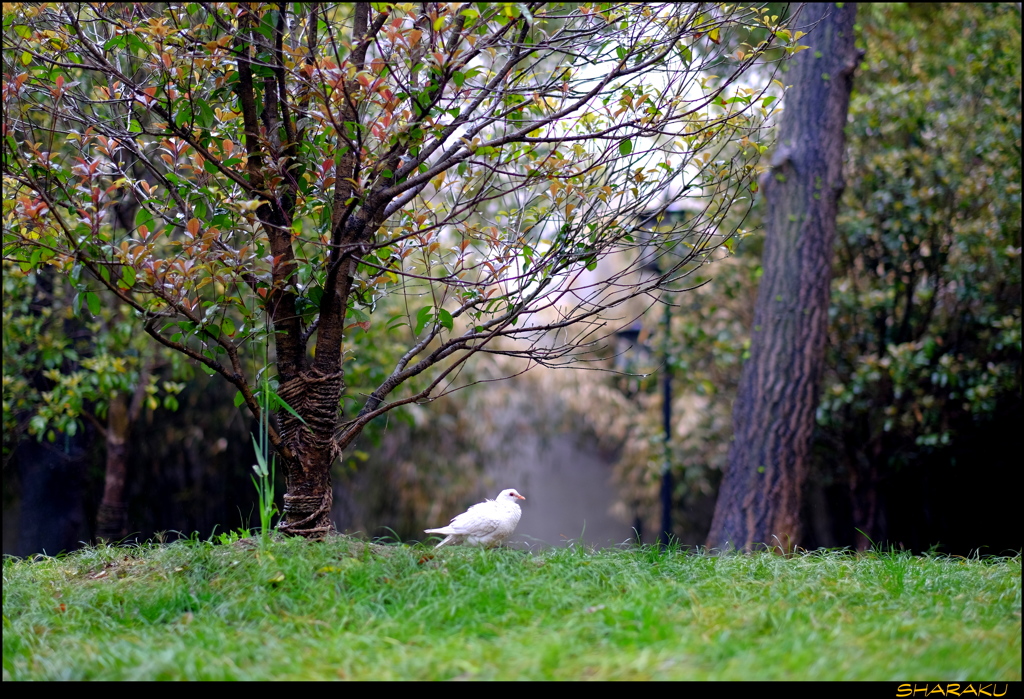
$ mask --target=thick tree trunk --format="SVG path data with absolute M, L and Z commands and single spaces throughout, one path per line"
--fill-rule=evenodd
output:
M 762 278 L 756 304 L 750 357 L 744 366 L 734 410 L 735 435 L 708 539 L 708 547 L 750 549 L 759 544 L 790 550 L 800 544 L 802 496 L 817 404 L 827 326 L 831 264 L 837 202 L 843 187 L 842 172 L 845 126 L 854 70 L 860 58 L 854 44 L 855 4 L 804 4 L 797 25 L 809 34 L 799 42 L 812 46 L 796 55 L 784 80 L 792 86 L 786 96 L 778 143 L 764 187 L 768 208 Z
M 343 378 L 339 368 L 337 373 L 325 375 L 319 373 L 315 367 L 281 384 L 279 394 L 305 420 L 305 424 L 287 412 L 280 412 L 281 438 L 295 457 L 293 461 L 285 460 L 286 488 L 283 517 L 279 528 L 286 533 L 316 538 L 325 534 L 333 528 L 329 517 L 334 499 L 329 470 L 340 451 L 334 438 L 338 417 Z

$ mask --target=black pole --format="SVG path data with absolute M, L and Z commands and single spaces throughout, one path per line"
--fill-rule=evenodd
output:
M 661 494 L 662 518 L 659 539 L 661 546 L 666 548 L 672 535 L 672 519 L 671 515 L 673 486 L 671 470 L 670 447 L 672 416 L 672 373 L 669 354 L 669 340 L 671 305 L 666 302 L 665 309 L 663 340 L 663 374 L 662 378 L 663 398 L 663 428 L 664 434 Z
M 663 370 L 662 380 L 663 398 L 663 450 L 661 494 L 662 517 L 658 543 L 663 547 L 667 547 L 672 537 L 672 506 L 673 480 L 671 470 L 672 396 L 672 372 L 670 360 L 670 344 L 671 302 L 663 297 L 665 304 L 665 313 L 663 321 L 662 346 Z M 688 213 L 684 210 L 671 211 L 663 210 L 659 212 L 653 212 L 641 221 L 646 224 L 660 224 L 664 216 L 669 216 L 672 226 L 686 221 Z M 660 255 L 656 255 L 645 263 L 643 269 L 660 276 L 662 272 L 659 263 Z M 645 242 L 640 254 L 641 259 L 647 259 L 650 231 L 644 230 Z

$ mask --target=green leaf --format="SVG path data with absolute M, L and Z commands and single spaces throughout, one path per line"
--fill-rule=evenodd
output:
M 140 53 L 144 56 L 149 57 L 153 52 L 153 48 L 145 43 L 140 37 L 133 33 L 129 32 L 123 35 L 131 51 Z
M 215 119 L 214 112 L 206 101 L 196 98 L 195 103 L 198 110 L 197 123 L 203 128 L 209 128 L 213 126 Z
M 453 330 L 454 323 L 452 315 L 445 309 L 442 308 L 438 310 L 438 319 L 441 325 L 450 331 Z
M 255 435 L 251 435 L 254 446 L 254 450 L 258 463 L 252 467 L 258 476 L 266 476 L 270 473 L 266 462 L 266 458 L 258 443 Z
M 125 48 L 125 35 L 122 35 L 109 40 L 103 46 L 103 51 L 112 51 L 117 48 Z
M 306 424 L 306 422 L 294 409 L 277 394 L 267 387 L 271 401 L 277 407 L 285 410 L 295 417 L 304 424 Z
M 90 312 L 93 316 L 98 316 L 101 308 L 100 300 L 97 294 L 93 292 L 86 292 L 86 302 Z
M 124 289 L 130 289 L 134 284 L 136 280 L 136 270 L 130 266 L 124 266 L 123 271 L 122 278 L 119 282 L 119 286 Z
M 628 139 L 623 141 L 619 145 L 619 151 L 622 156 L 627 156 L 631 154 L 633 147 L 632 141 Z
M 425 306 L 418 311 L 416 318 L 417 322 L 414 331 L 414 335 L 419 335 L 422 331 L 425 325 L 433 319 L 433 306 Z
M 47 423 L 47 419 L 43 416 L 39 415 L 35 415 L 30 418 L 29 425 L 29 429 L 30 433 L 35 434 L 41 437 L 46 429 Z
M 245 400 L 244 396 L 241 391 L 237 391 L 234 400 L 234 406 L 239 407 L 244 404 Z

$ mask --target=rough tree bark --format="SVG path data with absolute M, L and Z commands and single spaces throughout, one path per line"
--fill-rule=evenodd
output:
M 768 205 L 762 278 L 756 303 L 750 355 L 744 367 L 734 410 L 734 439 L 707 543 L 709 547 L 749 550 L 759 544 L 790 550 L 800 544 L 802 496 L 815 420 L 827 327 L 827 316 L 837 201 L 843 188 L 842 169 L 845 127 L 854 71 L 860 59 L 854 44 L 855 4 L 804 4 L 796 26 L 809 34 L 802 41 L 812 47 L 796 55 L 784 80 L 790 85 L 779 132 L 779 142 L 763 187 Z

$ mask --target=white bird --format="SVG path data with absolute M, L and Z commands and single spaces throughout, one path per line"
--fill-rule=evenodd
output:
M 472 506 L 465 512 L 453 518 L 448 526 L 425 530 L 426 533 L 447 535 L 435 548 L 451 543 L 490 548 L 504 543 L 513 533 L 521 517 L 521 509 L 516 500 L 526 500 L 514 489 L 502 490 L 495 500 L 487 500 Z

